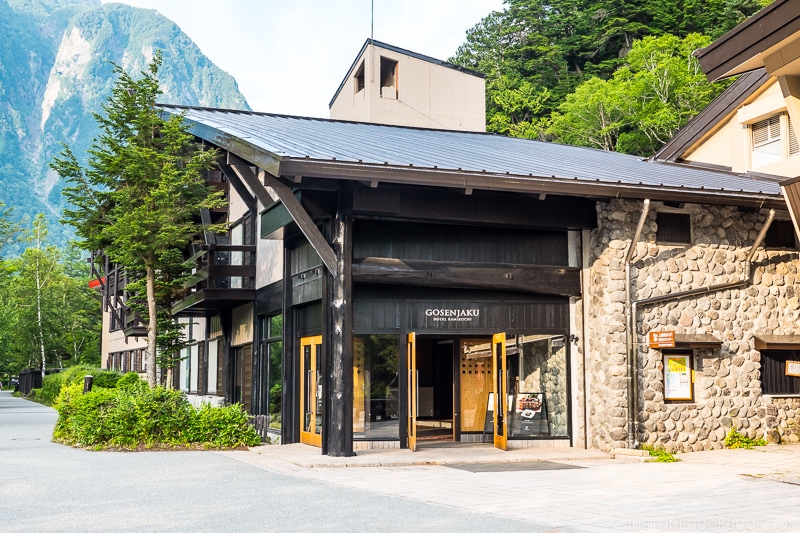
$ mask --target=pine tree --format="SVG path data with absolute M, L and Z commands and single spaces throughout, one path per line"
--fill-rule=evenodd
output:
M 100 113 L 94 115 L 101 133 L 90 148 L 87 166 L 83 168 L 67 145 L 51 165 L 70 185 L 63 190 L 70 205 L 64 212 L 65 221 L 75 227 L 81 246 L 88 250 L 101 251 L 130 275 L 142 275 L 145 290 L 132 298 L 142 304 L 147 327 L 147 377 L 151 386 L 156 385 L 156 362 L 159 313 L 160 273 L 174 267 L 175 253 L 185 248 L 202 229 L 198 221 L 200 208 L 220 206 L 223 202 L 221 193 L 215 192 L 205 183 L 205 172 L 213 166 L 218 154 L 197 144 L 180 116 L 164 116 L 155 105 L 160 92 L 157 76 L 162 56 L 157 53 L 142 78 L 136 79 L 114 64 L 114 72 L 118 79 Z

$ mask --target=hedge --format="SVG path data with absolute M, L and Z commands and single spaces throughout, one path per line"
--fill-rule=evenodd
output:
M 196 410 L 181 392 L 160 387 L 150 388 L 134 374 L 135 379 L 126 376 L 120 380 L 117 388 L 110 389 L 100 388 L 84 394 L 81 383 L 64 386 L 53 405 L 59 413 L 52 440 L 65 444 L 94 449 L 124 449 L 129 450 L 191 447 L 196 448 L 233 448 L 260 444 L 260 437 L 249 421 L 249 416 L 239 404 L 223 407 L 213 407 L 206 405 Z

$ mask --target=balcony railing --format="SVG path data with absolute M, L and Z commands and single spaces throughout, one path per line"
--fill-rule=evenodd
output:
M 255 281 L 256 269 L 255 265 L 256 245 L 205 244 L 195 247 L 195 253 L 188 259 L 196 265 L 191 277 L 185 285 L 186 291 L 185 297 L 173 306 L 173 313 L 184 315 L 204 314 L 208 311 L 234 307 L 253 299 L 255 294 Z

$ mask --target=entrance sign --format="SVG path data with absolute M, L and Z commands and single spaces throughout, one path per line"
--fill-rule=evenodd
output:
M 670 354 L 664 356 L 664 400 L 692 400 L 693 396 L 691 360 L 691 355 L 687 354 Z
M 654 349 L 669 348 L 675 348 L 675 331 L 670 330 L 668 331 L 651 331 L 649 334 L 649 347 Z
M 410 325 L 415 331 L 430 329 L 446 329 L 450 330 L 465 329 L 484 329 L 492 326 L 497 323 L 498 315 L 497 309 L 484 303 L 449 301 L 426 301 L 424 302 L 416 302 L 410 306 L 412 321 Z

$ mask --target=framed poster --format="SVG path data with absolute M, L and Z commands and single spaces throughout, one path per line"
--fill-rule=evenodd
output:
M 692 375 L 691 354 L 665 354 L 663 358 L 664 382 L 664 400 L 693 400 L 693 382 Z
M 790 376 L 800 377 L 800 361 L 786 360 L 786 366 L 785 375 Z

